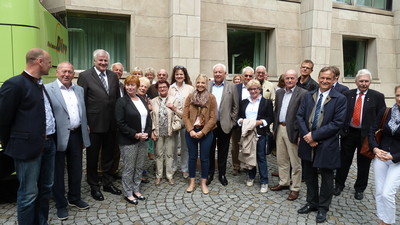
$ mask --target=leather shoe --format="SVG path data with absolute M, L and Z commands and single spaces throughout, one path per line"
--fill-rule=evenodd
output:
M 290 191 L 289 196 L 288 194 L 287 200 L 293 201 L 297 199 L 299 195 L 299 191 Z
M 234 169 L 232 173 L 233 176 L 237 176 L 239 174 L 239 170 L 238 169 Z
M 287 189 L 289 189 L 289 186 L 284 186 L 277 184 L 279 185 L 276 185 L 270 188 L 271 191 L 279 191 Z
M 98 201 L 102 201 L 104 200 L 104 196 L 102 195 L 101 191 L 97 190 L 93 190 L 92 188 L 91 193 L 91 195 L 94 199 Z
M 337 196 L 339 196 L 341 194 L 342 190 L 341 188 L 337 187 L 335 187 L 334 191 L 334 195 Z
M 133 197 L 134 197 L 139 200 L 145 200 L 146 199 L 143 195 L 137 196 L 137 195 L 133 193 Z
M 138 204 L 138 200 L 137 199 L 131 200 L 126 197 L 123 198 L 128 202 L 128 203 L 136 205 Z
M 354 195 L 354 198 L 358 200 L 362 200 L 364 196 L 363 193 L 364 192 L 356 191 Z
M 316 222 L 318 223 L 322 223 L 326 221 L 326 216 L 327 212 L 324 210 L 318 210 L 318 212 L 316 218 Z
M 210 185 L 213 179 L 213 175 L 208 175 L 207 178 L 206 185 Z
M 104 186 L 103 189 L 105 192 L 109 192 L 115 195 L 119 195 L 121 194 L 121 190 L 120 190 L 113 185 L 108 185 L 110 186 Z
M 319 210 L 315 207 L 313 207 L 308 204 L 307 203 L 304 207 L 300 208 L 297 212 L 300 214 L 307 214 L 311 212 L 311 211 L 315 211 Z
M 227 186 L 228 184 L 228 182 L 225 175 L 221 175 L 223 176 L 219 176 L 219 180 L 220 182 L 223 186 Z

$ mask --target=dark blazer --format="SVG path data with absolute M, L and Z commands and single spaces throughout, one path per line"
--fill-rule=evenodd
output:
M 29 160 L 40 156 L 44 148 L 46 127 L 45 124 L 46 118 L 42 87 L 38 85 L 36 79 L 35 79 L 24 72 L 23 73 L 7 80 L 2 86 L 0 90 L 0 110 L 1 114 L 0 119 L 0 137 L 3 147 L 5 147 L 5 154 L 15 159 L 24 160 Z
M 141 133 L 142 128 L 141 123 L 141 116 L 137 108 L 128 95 L 126 95 L 123 97 L 118 99 L 116 104 L 115 111 L 115 116 L 117 124 L 118 129 L 119 143 L 121 145 L 130 145 L 139 142 L 139 140 L 133 137 L 138 133 Z M 140 97 L 139 98 L 145 106 L 148 112 L 146 126 L 143 132 L 148 133 L 149 139 L 151 136 L 152 126 L 152 122 L 149 110 L 148 109 L 146 101 Z
M 243 85 L 245 84 L 242 83 L 234 85 L 236 86 L 238 93 L 238 95 L 239 103 L 242 99 L 242 95 Z
M 306 143 L 302 137 L 311 131 L 312 117 L 318 94 L 318 89 L 309 92 L 305 94 L 299 108 L 296 116 L 298 121 L 300 140 L 298 151 L 301 159 L 313 162 L 313 167 L 320 168 L 330 168 L 328 169 L 340 168 L 341 164 L 339 138 L 339 131 L 343 128 L 346 112 L 346 98 L 336 90 L 332 88 L 324 103 L 320 116 L 321 125 L 316 130 L 312 131 L 312 138 L 319 143 L 314 149 Z
M 390 127 L 388 125 L 389 120 L 390 122 L 392 112 L 391 108 L 389 112 L 383 127 L 381 143 L 382 144 L 378 145 L 375 139 L 375 133 L 378 129 L 380 123 L 383 117 L 385 111 L 385 107 L 383 110 L 382 108 L 380 112 L 378 115 L 374 125 L 371 128 L 369 134 L 369 141 L 370 149 L 377 147 L 388 152 L 392 155 L 394 163 L 398 163 L 400 160 L 400 127 L 392 134 Z
M 298 125 L 296 117 L 296 114 L 301 102 L 302 98 L 307 92 L 307 90 L 296 86 L 294 90 L 290 99 L 287 111 L 285 120 L 288 137 L 291 143 L 296 144 L 299 136 Z M 276 91 L 275 102 L 274 119 L 273 130 L 276 138 L 278 124 L 279 126 L 279 117 L 285 92 L 285 87 Z
M 158 96 L 158 91 L 156 87 L 155 88 L 155 84 L 151 84 L 149 88 L 148 89 L 146 94 L 148 95 L 149 99 L 153 99 L 153 98 Z
M 106 70 L 107 78 L 108 80 L 109 94 L 108 94 L 94 68 L 94 67 L 79 74 L 77 83 L 84 89 L 88 123 L 91 132 L 98 133 L 102 133 L 107 132 L 111 129 L 116 129 L 114 113 L 116 101 L 120 94 L 120 90 L 119 81 L 117 75 L 113 72 L 109 70 Z
M 337 82 L 335 86 L 335 89 L 339 92 L 343 94 L 344 92 L 349 91 L 349 88 L 347 86 L 343 85 L 338 82 Z
M 361 141 L 367 136 L 369 131 L 371 127 L 375 122 L 376 118 L 378 114 L 381 109 L 386 107 L 384 95 L 381 93 L 371 89 L 367 89 L 369 90 L 365 96 L 362 112 L 361 135 Z M 341 133 L 344 137 L 349 132 L 349 128 L 352 117 L 354 110 L 357 94 L 357 89 L 353 89 L 344 93 L 347 99 L 347 108 L 348 108 L 346 116 L 345 125 Z
M 261 97 L 261 98 L 256 119 L 259 120 L 263 119 L 267 122 L 267 126 L 261 128 L 257 125 L 257 134 L 265 136 L 270 129 L 269 128 L 270 124 L 274 122 L 273 113 L 273 106 L 272 101 L 263 97 Z M 249 101 L 248 99 L 245 99 L 240 102 L 239 109 L 239 118 L 246 118 L 245 112 L 246 108 L 250 102 Z

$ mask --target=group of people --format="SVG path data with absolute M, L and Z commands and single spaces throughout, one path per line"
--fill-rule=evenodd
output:
M 338 195 L 343 191 L 354 153 L 357 149 L 357 179 L 355 185 L 355 199 L 362 200 L 367 186 L 371 160 L 359 153 L 363 138 L 369 138 L 370 148 L 376 155 L 373 161 L 375 173 L 377 212 L 381 224 L 395 223 L 395 195 L 400 183 L 399 171 L 400 147 L 400 85 L 395 88 L 395 103 L 384 122 L 382 142 L 376 143 L 375 133 L 386 109 L 384 94 L 369 88 L 372 80 L 372 74 L 367 69 L 359 70 L 355 78 L 356 89 L 351 90 L 337 82 L 341 72 L 334 66 L 323 67 L 319 72 L 317 82 L 310 77 L 315 63 L 305 59 L 300 66 L 300 77 L 295 69 L 288 69 L 281 77 L 281 84 L 278 88 L 268 80 L 268 73 L 264 66 L 244 68 L 240 77 L 235 76 L 232 82 L 226 80 L 227 70 L 225 65 L 217 64 L 212 68 L 213 80 L 203 74 L 198 75 L 193 84 L 186 68 L 182 66 L 174 66 L 169 83 L 167 70 L 161 69 L 156 75 L 154 69 L 146 69 L 144 73 L 137 67 L 121 82 L 124 69 L 122 64 L 114 63 L 109 71 L 109 53 L 101 48 L 93 52 L 94 66 L 80 74 L 76 85 L 72 83 L 75 74 L 73 65 L 67 62 L 60 63 L 56 69 L 57 80 L 43 86 L 42 76 L 47 75 L 52 64 L 50 55 L 42 49 L 31 49 L 26 56 L 26 68 L 23 73 L 6 81 L 0 89 L 0 138 L 6 154 L 13 158 L 20 186 L 18 190 L 17 213 L 19 224 L 47 224 L 50 196 L 53 191 L 58 216 L 62 221 L 68 218 L 68 205 L 86 210 L 90 206 L 81 199 L 82 151 L 86 147 L 87 181 L 91 189 L 91 196 L 98 201 L 105 200 L 101 190 L 117 195 L 122 194 L 127 202 L 135 205 L 147 198 L 140 190 L 144 164 L 148 153 L 155 153 L 155 185 L 161 184 L 164 173 L 169 184 L 175 184 L 174 175 L 180 166 L 183 178 L 190 178 L 186 193 L 192 193 L 196 187 L 196 171 L 199 155 L 201 167 L 200 173 L 202 194 L 208 194 L 215 172 L 215 154 L 217 150 L 218 180 L 223 186 L 229 185 L 226 175 L 230 142 L 232 145 L 232 175 L 238 175 L 241 170 L 247 170 L 246 186 L 254 186 L 257 170 L 259 174 L 260 192 L 289 190 L 287 200 L 296 200 L 299 196 L 302 178 L 306 183 L 307 191 L 306 204 L 297 212 L 303 215 L 317 210 L 316 223 L 324 222 L 333 196 Z M 275 140 L 279 183 L 268 187 L 268 167 L 266 155 L 270 136 Z M 122 171 L 122 192 L 113 183 L 121 156 L 124 167 Z M 65 193 L 64 174 L 65 166 L 68 173 L 68 194 Z M 321 174 L 321 186 L 317 180 Z

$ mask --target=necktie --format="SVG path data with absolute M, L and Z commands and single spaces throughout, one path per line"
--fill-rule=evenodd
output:
M 360 92 L 358 97 L 356 101 L 355 107 L 353 113 L 353 117 L 352 124 L 356 127 L 358 127 L 359 126 L 361 121 L 360 120 L 361 115 L 362 101 L 363 92 Z
M 316 107 L 314 115 L 314 117 L 312 125 L 312 130 L 315 130 L 317 127 L 320 114 L 322 102 L 323 96 L 323 94 L 320 94 L 319 97 Z
M 109 94 L 109 90 L 106 82 L 104 76 L 105 78 L 105 75 L 102 71 L 100 74 L 100 79 L 103 84 L 103 85 L 106 90 L 107 94 Z

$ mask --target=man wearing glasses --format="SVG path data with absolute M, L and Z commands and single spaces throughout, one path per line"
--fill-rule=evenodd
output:
M 317 89 L 319 86 L 317 82 L 311 78 L 310 74 L 314 71 L 313 70 L 314 63 L 310 60 L 307 59 L 303 61 L 300 68 L 300 73 L 301 75 L 299 79 L 298 78 L 297 86 L 298 86 L 309 91 Z
M 268 72 L 267 72 L 265 67 L 261 65 L 259 66 L 257 66 L 255 71 L 257 80 L 259 81 L 262 86 L 262 96 L 267 99 L 270 99 L 274 104 L 275 94 L 275 86 L 272 82 L 268 81 Z

